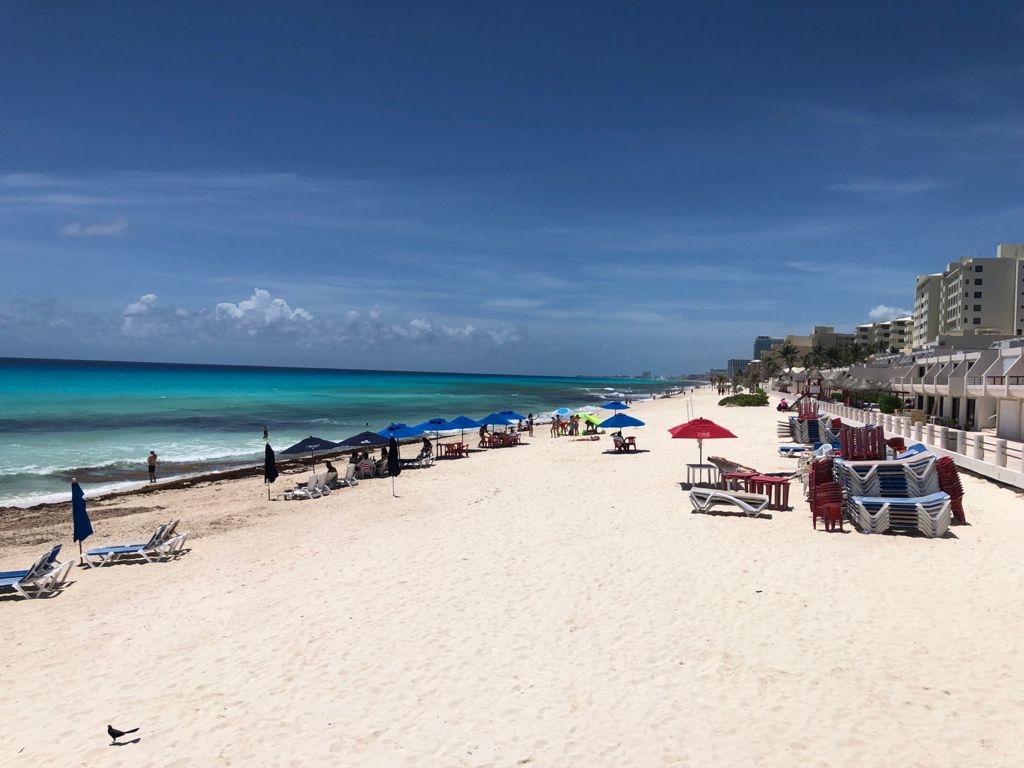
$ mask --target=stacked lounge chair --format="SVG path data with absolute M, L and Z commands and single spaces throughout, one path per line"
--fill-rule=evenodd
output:
M 951 518 L 951 500 L 949 494 L 939 490 L 935 456 L 929 454 L 917 454 L 906 459 L 881 462 L 836 460 L 835 471 L 845 490 L 847 515 L 865 533 L 881 533 L 889 530 L 918 531 L 928 537 L 942 536 L 948 528 Z

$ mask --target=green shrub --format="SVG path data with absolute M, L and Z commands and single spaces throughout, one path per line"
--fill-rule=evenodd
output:
M 752 406 L 768 406 L 768 396 L 764 390 L 758 389 L 756 392 L 752 393 L 734 395 L 726 397 L 719 401 L 719 405 L 747 407 Z
M 878 405 L 880 413 L 891 414 L 898 409 L 902 408 L 903 404 L 899 397 L 890 393 L 883 393 L 878 398 Z

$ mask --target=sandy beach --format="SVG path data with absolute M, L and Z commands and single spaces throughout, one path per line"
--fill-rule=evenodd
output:
M 796 461 L 778 456 L 775 408 L 721 408 L 707 389 L 693 395 L 640 403 L 630 412 L 648 424 L 633 431 L 641 452 L 613 456 L 607 434 L 595 442 L 551 437 L 543 426 L 521 447 L 474 452 L 471 457 L 404 472 L 397 480 L 369 479 L 317 501 L 269 501 L 261 478 L 250 477 L 89 503 L 96 532 L 86 547 L 146 540 L 157 523 L 181 517 L 191 550 L 173 562 L 74 570 L 65 592 L 49 600 L 0 600 L 3 649 L 0 761 L 3 765 L 104 766 L 1019 766 L 1024 745 L 1024 580 L 1021 494 L 964 474 L 966 520 L 944 539 L 814 531 L 798 482 L 793 483 L 790 509 L 762 518 L 692 513 L 683 486 L 686 463 L 697 461 L 697 443 L 671 439 L 666 429 L 697 415 L 713 419 L 740 438 L 705 442 L 704 455 L 722 455 L 769 473 L 796 469 Z M 25 533 L 0 522 L 0 570 L 23 568 L 53 542 L 74 554 L 68 505 Z M 111 748 L 106 725 L 139 729 L 139 741 Z M 275 496 L 308 473 L 281 476 Z

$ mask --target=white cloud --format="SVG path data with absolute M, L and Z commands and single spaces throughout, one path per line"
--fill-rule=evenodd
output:
M 97 223 L 84 225 L 80 223 L 69 223 L 62 228 L 61 234 L 70 237 L 120 237 L 129 229 L 129 222 L 123 217 L 118 217 L 107 223 Z
M 128 305 L 122 313 L 126 316 L 141 314 L 147 312 L 154 305 L 157 300 L 156 294 L 150 293 L 142 296 L 139 300 Z
M 833 191 L 843 192 L 858 195 L 869 201 L 882 202 L 888 202 L 924 193 L 947 186 L 945 182 L 927 178 L 919 179 L 898 179 L 871 178 L 831 185 L 829 188 Z
M 300 308 L 292 309 L 285 300 L 272 297 L 270 293 L 257 287 L 251 297 L 236 304 L 227 302 L 216 304 L 215 313 L 216 320 L 268 326 L 313 320 L 313 315 L 304 309 Z
M 913 314 L 911 310 L 885 305 L 877 305 L 868 312 L 869 319 L 873 322 L 883 322 L 897 318 L 909 316 Z

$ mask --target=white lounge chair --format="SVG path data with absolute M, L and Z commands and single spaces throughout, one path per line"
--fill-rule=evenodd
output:
M 168 530 L 172 530 L 178 525 L 176 521 L 158 527 L 147 543 L 143 544 L 112 546 L 96 548 L 86 551 L 82 557 L 82 563 L 92 568 L 101 567 L 118 561 L 140 559 L 147 563 L 151 563 L 175 557 L 180 553 L 189 533 L 175 534 L 168 538 L 166 534 Z
M 757 516 L 765 509 L 769 502 L 769 497 L 763 494 L 749 493 L 734 491 L 726 491 L 708 488 L 695 487 L 689 490 L 689 497 L 694 512 L 711 512 L 714 504 L 732 504 L 749 516 Z
M 0 596 L 11 593 L 29 599 L 47 596 L 60 590 L 66 580 L 74 561 L 59 562 L 56 558 L 61 546 L 57 545 L 32 564 L 29 569 L 17 571 L 0 572 Z

